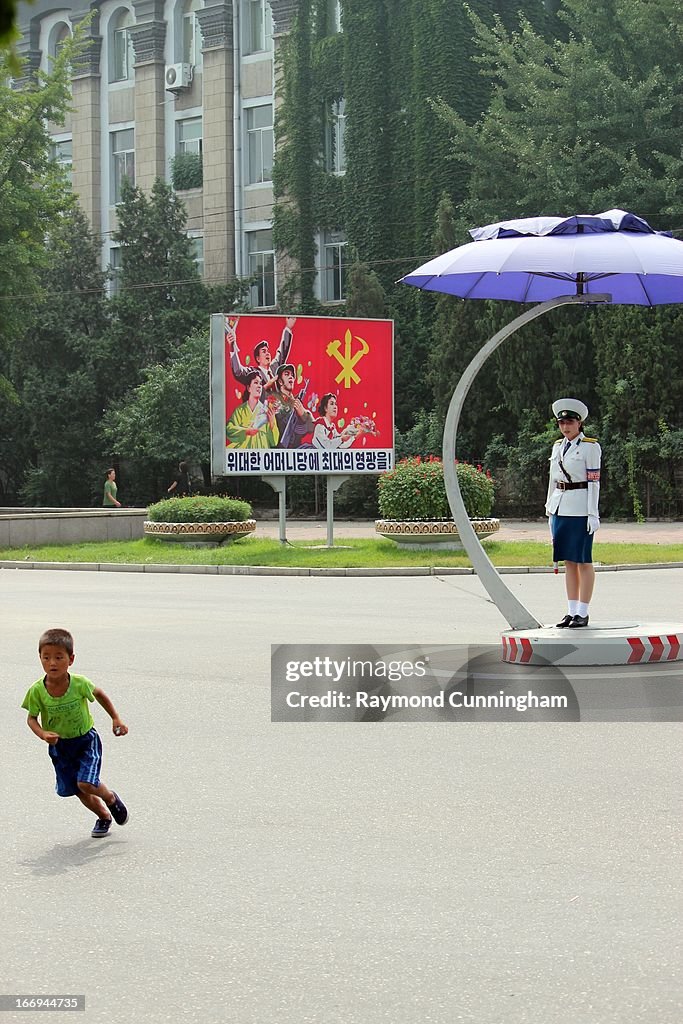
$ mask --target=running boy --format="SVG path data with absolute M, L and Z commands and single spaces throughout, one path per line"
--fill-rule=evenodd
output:
M 97 820 L 90 835 L 97 838 L 108 835 L 112 819 L 121 826 L 128 821 L 128 811 L 118 795 L 99 781 L 103 749 L 87 703 L 96 700 L 111 717 L 114 736 L 126 735 L 129 729 L 120 719 L 109 697 L 83 676 L 73 675 L 68 671 L 74 660 L 74 647 L 72 635 L 67 630 L 55 628 L 44 631 L 39 640 L 39 654 L 45 675 L 30 687 L 21 706 L 28 711 L 28 725 L 32 732 L 47 743 L 57 778 L 56 791 L 62 797 L 76 795 L 84 805 L 96 815 Z

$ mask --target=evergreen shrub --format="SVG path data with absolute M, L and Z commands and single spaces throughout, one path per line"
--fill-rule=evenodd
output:
M 393 471 L 380 477 L 378 483 L 380 516 L 385 519 L 400 520 L 425 520 L 452 519 L 446 495 L 442 460 L 431 456 L 427 460 L 417 456 L 400 460 Z M 471 519 L 488 518 L 494 503 L 494 482 L 489 472 L 464 462 L 457 462 L 458 481 L 467 513 Z
M 167 498 L 150 506 L 148 510 L 148 519 L 153 522 L 176 523 L 224 522 L 242 522 L 252 518 L 252 509 L 250 504 L 243 500 L 226 497 L 208 496 Z

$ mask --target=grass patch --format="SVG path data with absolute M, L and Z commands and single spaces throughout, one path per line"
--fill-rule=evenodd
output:
M 246 537 L 225 546 L 216 548 L 191 548 L 150 538 L 135 541 L 95 542 L 57 546 L 44 546 L 0 549 L 0 560 L 106 563 L 233 565 L 317 567 L 360 567 L 379 568 L 421 566 L 469 567 L 471 563 L 464 552 L 400 550 L 392 541 L 381 539 L 338 539 L 332 549 L 311 548 L 311 542 L 304 541 L 283 545 L 274 540 Z M 594 545 L 594 561 L 604 564 L 644 564 L 662 562 L 683 561 L 683 544 L 649 544 L 621 543 L 599 544 Z M 488 541 L 484 546 L 495 566 L 547 566 L 552 563 L 549 544 L 523 541 L 506 542 Z

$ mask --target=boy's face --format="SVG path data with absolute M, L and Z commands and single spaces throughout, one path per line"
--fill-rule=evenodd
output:
M 61 682 L 67 677 L 69 668 L 74 660 L 74 654 L 69 655 L 65 648 L 59 645 L 53 644 L 45 644 L 40 651 L 40 659 L 45 673 L 48 679 L 54 682 Z

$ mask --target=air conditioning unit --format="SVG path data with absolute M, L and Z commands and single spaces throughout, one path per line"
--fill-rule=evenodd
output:
M 165 84 L 167 91 L 176 92 L 189 87 L 192 81 L 193 71 L 192 65 L 187 63 L 178 63 L 166 66 L 165 77 Z

